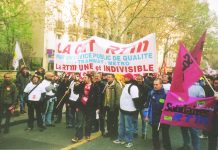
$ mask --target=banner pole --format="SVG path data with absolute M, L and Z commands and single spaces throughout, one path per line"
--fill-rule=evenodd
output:
M 205 76 L 206 75 L 203 76 L 206 81 L 214 93 L 215 95 L 216 92 L 213 88 L 212 86 Z
M 22 58 L 24 65 L 26 66 L 24 59 Z
M 69 88 L 66 92 L 65 90 L 65 93 L 61 99 L 56 107 L 57 110 L 59 106 L 67 94 L 68 94 L 69 90 Z
M 160 127 L 160 121 L 158 125 L 157 131 L 159 131 Z

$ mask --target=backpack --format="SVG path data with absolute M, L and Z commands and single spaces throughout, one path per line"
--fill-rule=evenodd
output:
M 137 86 L 137 87 L 139 91 L 139 98 L 137 100 L 133 100 L 134 104 L 137 110 L 138 109 L 142 109 L 143 107 L 144 102 L 142 98 L 143 96 L 143 95 L 142 91 L 141 91 L 139 86 L 137 82 L 135 81 L 133 81 L 128 88 L 128 92 L 130 96 L 131 95 L 130 92 L 131 88 L 133 85 Z

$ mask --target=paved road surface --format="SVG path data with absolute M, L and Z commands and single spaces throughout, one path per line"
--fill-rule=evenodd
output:
M 24 123 L 18 125 L 12 126 L 9 134 L 0 133 L 0 150 L 13 149 L 29 149 L 52 150 L 56 150 L 60 149 L 67 150 L 71 149 L 80 150 L 126 150 L 125 146 L 113 144 L 111 139 L 102 137 L 97 133 L 92 136 L 95 139 L 89 142 L 85 141 L 85 140 L 81 143 L 72 146 L 71 139 L 74 134 L 74 130 L 65 128 L 65 122 L 56 125 L 56 127 L 48 127 L 44 132 L 40 132 L 36 127 L 33 131 L 29 132 L 24 131 L 26 124 Z M 134 147 L 129 149 L 140 150 L 152 150 L 151 129 L 148 134 L 148 140 L 146 141 L 142 140 L 140 136 L 134 140 Z M 172 127 L 170 132 L 173 149 L 175 150 L 182 145 L 180 129 L 175 127 Z M 207 150 L 207 140 L 201 140 L 201 150 Z

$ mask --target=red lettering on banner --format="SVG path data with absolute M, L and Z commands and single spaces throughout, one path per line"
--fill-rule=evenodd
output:
M 90 52 L 93 52 L 94 51 L 93 46 L 95 42 L 95 40 L 90 40 L 89 44 L 90 48 Z
M 138 72 L 141 72 L 142 70 L 142 66 L 137 66 Z
M 123 54 L 125 51 L 129 49 L 129 47 L 125 47 L 121 48 L 123 50 L 118 54 Z
M 148 46 L 149 42 L 150 41 L 146 40 L 142 42 L 137 43 L 139 44 L 127 47 L 124 47 L 120 48 L 116 46 L 112 46 L 112 45 L 108 48 L 106 49 L 106 53 L 117 54 L 123 54 L 128 50 L 130 49 L 130 53 L 135 53 L 135 49 L 137 54 L 138 53 L 145 52 L 148 50 Z M 137 51 L 136 48 L 136 47 L 137 45 Z
M 149 71 L 154 71 L 154 67 L 153 64 L 150 64 L 149 67 Z
M 115 46 L 110 46 L 110 47 L 106 49 L 106 53 L 110 53 L 111 51 L 111 54 L 115 54 L 115 50 L 116 51 L 120 50 L 120 48 Z
M 80 71 L 93 70 L 93 63 L 91 63 L 87 64 L 79 65 L 79 69 Z
M 80 54 L 78 53 L 86 52 L 86 44 L 78 44 L 75 50 L 75 54 Z
M 70 54 L 71 45 L 69 44 L 63 49 L 65 50 L 62 50 L 60 49 L 61 45 L 61 43 L 58 44 L 58 50 L 57 48 L 58 53 L 63 53 L 64 54 L 65 53 Z
M 137 73 L 142 72 L 148 72 L 146 71 L 152 72 L 154 71 L 153 64 L 148 64 L 150 65 L 145 65 L 129 66 L 110 66 L 104 65 L 103 70 L 107 72 L 130 72 L 128 73 L 135 72 Z
M 139 41 L 137 49 L 137 53 L 140 53 L 142 48 L 142 43 L 140 42 Z
M 144 45 L 143 52 L 146 52 L 148 50 L 148 46 L 149 42 L 146 40 L 144 41 L 143 42 Z
M 130 51 L 130 53 L 137 53 L 146 52 L 148 49 L 149 42 L 150 41 L 146 40 L 142 42 L 139 42 L 135 45 L 127 46 L 129 47 L 122 47 L 114 46 L 112 45 L 107 48 L 106 51 L 107 54 L 123 54 L 127 52 L 128 51 Z M 94 44 L 97 42 L 93 39 L 86 43 L 78 44 L 75 49 L 75 54 L 83 53 L 88 52 L 94 52 Z M 70 54 L 71 50 L 71 44 L 67 44 L 65 48 L 63 49 L 61 49 L 61 43 L 59 43 L 57 47 L 57 52 L 60 53 L 65 54 L 63 53 Z
M 135 45 L 132 49 L 131 47 L 130 53 L 134 53 L 135 49 Z
M 61 69 L 61 65 L 56 64 L 56 69 L 60 70 Z

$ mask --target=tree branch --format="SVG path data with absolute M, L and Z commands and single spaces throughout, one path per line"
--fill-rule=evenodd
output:
M 136 18 L 139 14 L 140 15 L 141 12 L 143 11 L 150 1 L 151 0 L 148 0 L 146 3 L 139 12 L 135 15 L 136 10 L 139 5 L 139 3 L 135 10 L 134 14 L 132 18 L 125 28 L 124 29 L 120 34 L 119 36 L 123 36 L 122 35 L 129 27 Z

